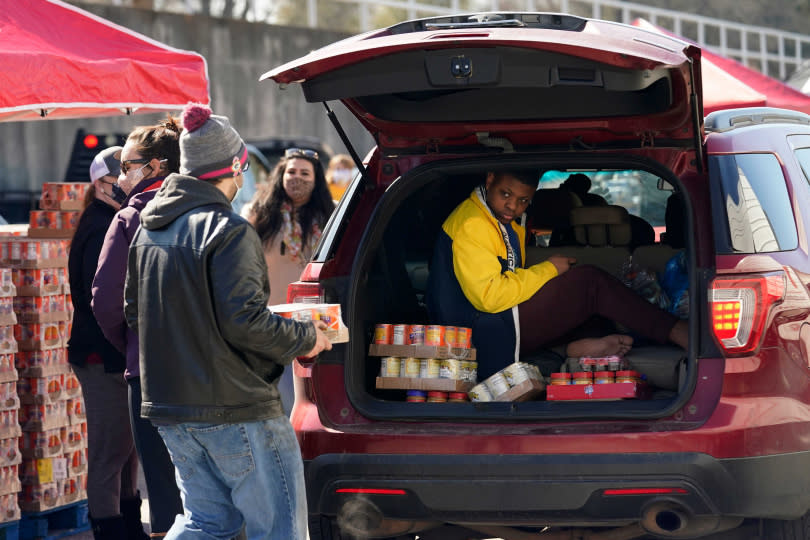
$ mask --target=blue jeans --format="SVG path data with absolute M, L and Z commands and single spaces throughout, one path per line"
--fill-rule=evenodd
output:
M 174 463 L 177 482 L 180 489 L 185 514 L 177 517 L 166 538 L 227 540 L 238 535 L 243 524 L 248 540 L 307 540 L 307 512 L 302 458 L 295 434 L 288 417 L 282 417 L 246 423 L 220 424 L 186 423 L 157 426 Z

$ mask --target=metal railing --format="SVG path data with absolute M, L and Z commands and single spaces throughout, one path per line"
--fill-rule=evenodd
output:
M 711 51 L 734 59 L 751 68 L 781 80 L 788 78 L 803 62 L 810 59 L 810 35 L 745 24 L 617 0 L 240 0 L 214 2 L 210 0 L 86 0 L 124 5 L 147 2 L 155 9 L 188 13 L 200 13 L 208 9 L 208 15 L 239 17 L 251 21 L 293 26 L 297 25 L 355 33 L 363 32 L 383 27 L 405 20 L 434 16 L 479 11 L 534 11 L 557 12 L 630 24 L 637 17 L 694 42 Z M 225 6 L 230 6 L 230 13 L 225 13 Z

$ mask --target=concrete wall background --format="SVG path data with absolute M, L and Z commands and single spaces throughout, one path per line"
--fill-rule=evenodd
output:
M 307 103 L 298 84 L 282 90 L 272 81 L 257 82 L 260 75 L 272 68 L 346 36 L 342 33 L 293 27 L 285 27 L 200 16 L 188 16 L 93 4 L 81 4 L 81 8 L 154 39 L 176 48 L 196 51 L 204 56 L 208 64 L 212 108 L 215 113 L 226 115 L 245 139 L 279 136 L 316 136 L 337 152 L 345 152 L 345 148 L 325 114 L 325 108 L 319 103 Z M 0 123 L 0 190 L 40 190 L 42 182 L 63 180 L 76 131 L 80 127 L 97 132 L 127 132 L 135 126 L 156 121 L 165 115 L 133 115 L 81 120 L 48 120 L 24 122 Z M 330 103 L 362 158 L 374 141 L 341 103 Z

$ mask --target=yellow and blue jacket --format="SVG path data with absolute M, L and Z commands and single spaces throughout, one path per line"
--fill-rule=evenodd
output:
M 471 327 L 473 345 L 477 350 L 479 381 L 517 359 L 519 351 L 519 326 L 517 306 L 532 297 L 544 284 L 558 274 L 553 264 L 545 262 L 524 269 L 522 263 L 525 259 L 525 228 L 514 222 L 505 227 L 494 217 L 486 204 L 483 189 L 477 188 L 445 220 L 434 250 L 426 299 L 432 322 L 438 324 Z M 510 227 L 517 237 L 519 253 L 510 253 L 506 227 Z

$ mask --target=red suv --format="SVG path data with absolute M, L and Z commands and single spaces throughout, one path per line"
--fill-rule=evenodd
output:
M 766 107 L 702 114 L 700 49 L 676 39 L 625 25 L 558 14 L 492 13 L 414 20 L 343 40 L 272 70 L 264 76 L 281 84 L 299 83 L 309 102 L 341 101 L 374 136 L 376 144 L 327 225 L 316 256 L 288 292 L 289 300 L 340 303 L 351 337 L 311 363 L 295 363 L 295 372 L 306 384 L 292 414 L 306 466 L 311 538 L 527 539 L 622 538 L 810 539 L 810 317 L 808 233 L 810 210 L 810 116 Z M 689 350 L 638 341 L 625 360 L 648 379 L 649 399 L 553 400 L 541 395 L 527 401 L 408 402 L 405 389 L 377 388 L 382 359 L 370 353 L 377 323 L 431 324 L 425 300 L 433 247 L 445 217 L 484 179 L 485 170 L 506 166 L 543 170 L 528 218 L 532 233 L 525 257 L 528 265 L 562 252 L 626 278 L 630 268 L 663 279 L 674 259 L 682 263 L 685 292 L 668 298 L 689 321 Z M 583 238 L 571 216 L 593 215 L 585 194 L 571 198 L 565 180 L 577 172 L 589 177 L 593 193 L 620 218 L 596 225 L 617 233 L 612 240 Z M 550 351 L 546 357 L 526 359 L 548 377 L 569 362 Z

